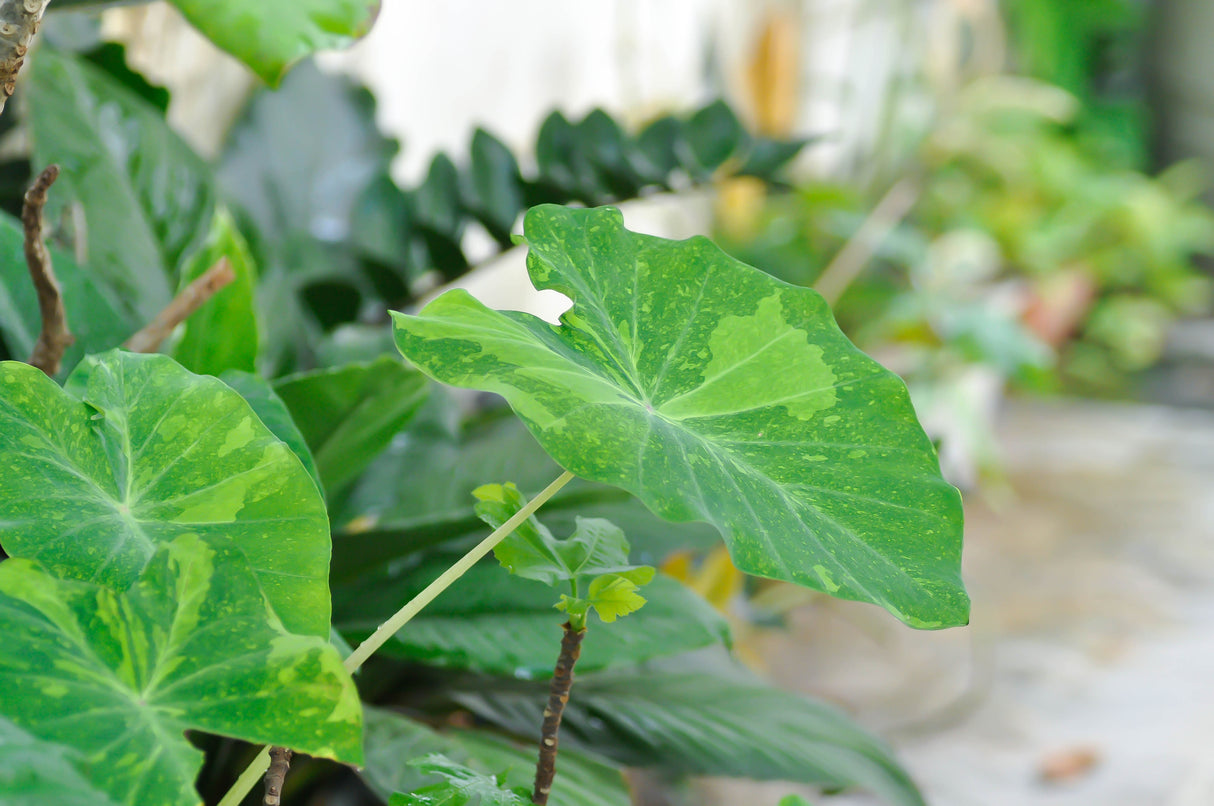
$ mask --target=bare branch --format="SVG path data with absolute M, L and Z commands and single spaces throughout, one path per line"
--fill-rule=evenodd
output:
M 49 189 L 59 175 L 59 166 L 52 164 L 39 175 L 25 194 L 22 215 L 24 234 L 24 254 L 37 295 L 42 324 L 40 333 L 28 363 L 53 376 L 58 373 L 63 355 L 75 340 L 69 330 L 60 287 L 53 270 L 52 262 L 43 240 L 43 211 Z
M 0 113 L 15 90 L 16 80 L 33 37 L 36 32 L 49 0 L 0 0 Z
M 174 329 L 220 290 L 235 279 L 235 273 L 226 257 L 222 257 L 208 270 L 179 293 L 154 320 L 127 340 L 123 347 L 131 352 L 146 353 L 155 352 Z
M 280 806 L 282 790 L 286 774 L 289 770 L 293 751 L 284 747 L 274 746 L 269 751 L 271 762 L 264 778 L 265 786 L 264 806 Z
M 575 630 L 568 621 L 563 626 L 564 632 L 561 649 L 550 686 L 550 696 L 544 712 L 539 756 L 532 798 L 532 803 L 541 806 L 546 806 L 555 776 L 555 766 L 558 749 L 558 735 L 564 709 L 568 701 L 573 679 L 573 668 L 580 655 L 582 641 L 586 630 Z

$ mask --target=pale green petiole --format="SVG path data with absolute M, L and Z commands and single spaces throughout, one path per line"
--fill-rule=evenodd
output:
M 379 627 L 373 634 L 363 641 L 345 661 L 345 668 L 353 673 L 380 647 L 440 594 L 489 553 L 575 476 L 566 470 L 526 505 L 461 558 Z M 261 779 L 269 765 L 268 748 L 263 748 L 220 801 L 218 806 L 237 806 Z

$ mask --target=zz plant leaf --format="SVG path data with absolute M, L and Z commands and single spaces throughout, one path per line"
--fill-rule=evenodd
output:
M 440 775 L 447 780 L 420 788 L 409 794 L 394 794 L 389 801 L 389 806 L 529 806 L 531 801 L 525 788 L 509 788 L 498 777 L 479 773 L 440 754 L 433 754 L 410 762 L 420 773 Z
M 135 581 L 158 547 L 184 533 L 227 536 L 250 566 L 279 618 L 293 632 L 328 637 L 330 613 L 328 578 L 330 540 L 324 503 L 316 486 L 293 452 L 267 429 L 240 395 L 215 378 L 193 375 L 166 356 L 112 352 L 84 359 L 61 389 L 37 369 L 17 362 L 0 363 L 0 460 L 6 471 L 0 490 L 0 543 L 9 555 L 37 560 L 59 575 L 101 583 L 122 591 Z
M 554 460 L 578 476 L 623 487 L 668 521 L 708 520 L 723 533 L 737 567 L 752 574 L 786 580 L 846 598 L 880 604 L 914 627 L 935 628 L 966 623 L 970 604 L 959 576 L 962 516 L 958 492 L 942 479 L 934 450 L 918 423 L 901 380 L 855 348 L 838 329 L 824 300 L 812 290 L 787 285 L 726 255 L 703 237 L 677 242 L 627 231 L 617 210 L 540 206 L 526 214 L 529 276 L 538 288 L 558 290 L 574 301 L 558 327 L 524 313 L 490 310 L 462 290 L 448 291 L 415 316 L 394 314 L 397 345 L 406 357 L 438 381 L 502 394 Z
M 186 729 L 204 730 L 256 742 L 273 743 L 350 763 L 361 763 L 361 711 L 356 690 L 336 650 L 325 639 L 289 633 L 269 609 L 258 582 L 231 541 L 185 533 L 159 549 L 131 587 L 123 593 L 93 582 L 58 579 L 34 561 L 15 559 L 0 564 L 0 629 L 6 637 L 0 657 L 0 713 L 39 739 L 68 745 L 83 754 L 82 774 L 118 803 L 193 806 L 200 801 L 192 786 L 204 758 L 182 735 Z

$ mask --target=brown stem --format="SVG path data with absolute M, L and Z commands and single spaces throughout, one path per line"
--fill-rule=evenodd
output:
M 155 352 L 174 329 L 220 290 L 235 279 L 235 274 L 227 258 L 223 256 L 208 270 L 184 289 L 147 325 L 131 337 L 122 347 L 132 352 L 143 353 Z
M 15 89 L 16 79 L 49 0 L 0 0 L 0 112 Z
M 567 621 L 563 626 L 564 634 L 561 644 L 561 649 L 552 678 L 548 703 L 544 713 L 539 756 L 532 799 L 533 803 L 542 806 L 546 806 L 555 774 L 555 765 L 558 749 L 558 735 L 564 709 L 568 701 L 573 679 L 573 668 L 580 655 L 581 645 L 586 629 L 575 630 Z
M 275 746 L 271 748 L 269 752 L 271 760 L 270 765 L 264 777 L 265 787 L 264 806 L 280 806 L 282 789 L 286 775 L 289 770 L 293 751 L 284 747 Z
M 59 166 L 52 164 L 42 171 L 25 194 L 22 215 L 24 234 L 24 254 L 37 295 L 42 324 L 40 333 L 28 363 L 42 370 L 50 377 L 58 373 L 64 352 L 76 340 L 69 330 L 60 287 L 53 270 L 52 262 L 43 240 L 43 212 L 49 189 L 59 175 Z

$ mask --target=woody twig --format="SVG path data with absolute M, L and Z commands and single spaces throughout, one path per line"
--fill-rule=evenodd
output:
M 53 270 L 51 258 L 43 240 L 43 208 L 46 203 L 49 189 L 60 173 L 59 166 L 52 164 L 39 175 L 25 195 L 22 216 L 24 235 L 24 253 L 33 284 L 36 290 L 42 323 L 41 330 L 28 363 L 53 376 L 58 373 L 64 352 L 75 340 L 68 327 L 66 312 L 59 284 Z
M 220 290 L 235 279 L 235 274 L 227 258 L 223 256 L 208 270 L 179 293 L 153 320 L 124 343 L 123 347 L 131 352 L 144 353 L 155 352 L 174 329 Z

